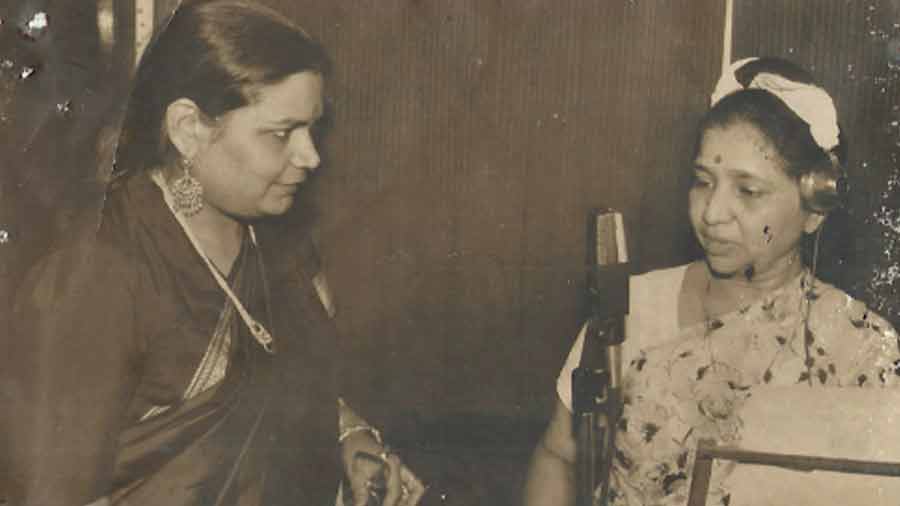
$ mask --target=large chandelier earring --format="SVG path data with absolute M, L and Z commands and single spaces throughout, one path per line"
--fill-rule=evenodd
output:
M 174 211 L 188 217 L 194 216 L 202 210 L 204 204 L 202 199 L 203 189 L 199 181 L 190 174 L 190 169 L 192 165 L 191 160 L 184 158 L 180 164 L 183 170 L 183 174 L 169 183 L 169 189 L 172 195 L 173 205 Z

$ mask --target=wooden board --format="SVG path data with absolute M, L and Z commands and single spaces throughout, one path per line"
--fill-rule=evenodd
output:
M 810 389 L 803 387 L 788 388 L 766 388 L 757 390 L 744 409 L 742 417 L 745 423 L 741 447 L 747 450 L 873 461 L 900 462 L 900 391 L 849 389 Z M 740 464 L 726 482 L 732 494 L 731 506 L 862 505 L 897 505 L 900 501 L 900 478 L 857 475 L 818 471 L 803 472 L 774 467 Z

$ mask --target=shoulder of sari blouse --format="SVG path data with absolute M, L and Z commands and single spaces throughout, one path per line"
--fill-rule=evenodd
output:
M 688 264 L 675 267 L 651 271 L 631 276 L 629 280 L 629 313 L 626 319 L 626 338 L 622 348 L 622 362 L 624 367 L 628 367 L 633 361 L 638 361 L 641 351 L 677 336 L 677 313 L 672 313 L 667 316 L 663 308 L 667 306 L 677 308 L 677 295 L 680 290 Z M 580 363 L 587 326 L 585 323 L 576 336 L 573 344 L 570 348 L 556 382 L 557 394 L 562 403 L 571 411 L 572 407 L 571 390 L 571 373 Z
M 629 300 L 630 309 L 628 319 L 626 351 L 633 353 L 676 337 L 678 330 L 678 317 L 677 313 L 678 299 L 687 269 L 689 264 L 656 270 L 631 277 Z
M 629 286 L 630 294 L 630 314 L 647 310 L 653 313 L 657 313 L 659 309 L 656 304 L 662 301 L 677 307 L 677 301 L 672 300 L 673 295 L 676 299 L 682 286 L 687 269 L 689 264 L 651 271 L 641 274 L 631 276 Z
M 842 386 L 898 385 L 900 378 L 897 373 L 900 365 L 900 344 L 897 332 L 887 320 L 842 290 L 817 279 L 812 290 L 806 293 L 811 303 L 809 322 L 810 333 L 807 337 L 817 355 L 828 359 L 828 372 L 838 377 Z
M 107 244 L 94 237 L 83 239 L 64 248 L 53 251 L 42 258 L 30 269 L 19 291 L 18 304 L 29 303 L 45 306 L 49 303 L 54 303 L 59 296 L 80 287 L 97 286 L 101 283 L 109 283 L 119 286 L 128 286 L 133 279 L 127 256 L 118 249 Z
M 128 346 L 134 353 L 143 353 L 147 347 L 146 339 L 162 321 L 160 315 L 164 312 L 159 299 L 159 282 L 140 247 L 134 236 L 135 232 L 128 222 L 118 222 L 109 227 L 111 222 L 105 222 L 100 228 L 48 254 L 32 267 L 17 292 L 15 311 L 19 318 L 28 318 L 24 314 L 54 314 L 71 310 L 70 319 L 82 314 L 81 318 L 114 318 L 127 317 L 136 327 L 105 338 L 121 340 L 118 345 Z

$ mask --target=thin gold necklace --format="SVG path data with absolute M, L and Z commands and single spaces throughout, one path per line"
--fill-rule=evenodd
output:
M 217 283 L 232 303 L 254 338 L 267 353 L 275 354 L 274 339 L 268 330 L 260 323 L 252 317 L 236 295 L 231 289 L 220 272 L 205 253 L 182 215 L 175 211 L 172 201 L 172 197 L 168 190 L 164 179 L 160 171 L 154 171 L 151 176 L 153 180 L 162 190 L 166 203 L 195 249 L 204 261 Z M 252 225 L 248 225 L 248 231 L 253 245 L 257 246 L 256 235 Z

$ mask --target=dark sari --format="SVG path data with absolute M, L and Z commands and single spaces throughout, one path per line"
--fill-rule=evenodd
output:
M 257 230 L 261 240 L 258 249 L 247 240 L 227 280 L 252 315 L 264 323 L 276 340 L 276 355 L 269 355 L 254 341 L 164 203 L 159 188 L 144 174 L 127 179 L 110 193 L 97 237 L 53 254 L 30 274 L 15 311 L 15 330 L 4 345 L 11 360 L 3 366 L 0 400 L 19 415 L 5 421 L 9 444 L 12 504 L 80 505 L 108 495 L 114 504 L 143 505 L 333 504 L 339 476 L 336 446 L 337 418 L 337 334 L 312 285 L 319 268 L 308 242 L 293 240 L 288 245 L 266 243 L 281 240 L 261 226 Z M 186 397 L 187 389 L 214 369 L 222 376 Z M 227 366 L 198 372 L 206 359 L 227 357 Z

